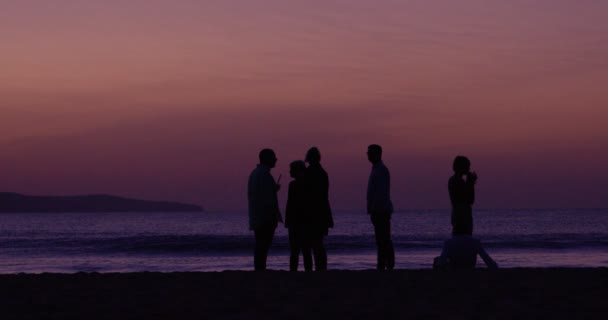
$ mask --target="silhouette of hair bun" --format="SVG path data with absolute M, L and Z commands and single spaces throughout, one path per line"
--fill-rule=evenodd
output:
M 305 158 L 305 161 L 309 163 L 316 163 L 320 162 L 321 158 L 321 156 L 320 152 L 317 147 L 313 147 L 308 150 L 308 151 Z

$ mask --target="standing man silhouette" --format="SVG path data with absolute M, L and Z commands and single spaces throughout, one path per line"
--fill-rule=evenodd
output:
M 320 151 L 315 147 L 309 149 L 306 155 L 305 160 L 309 165 L 306 170 L 304 177 L 308 193 L 308 210 L 310 210 L 310 214 L 312 225 L 310 237 L 310 242 L 314 258 L 315 267 L 317 271 L 327 269 L 327 253 L 323 242 L 324 237 L 328 235 L 328 229 L 333 228 L 334 224 L 328 195 L 329 189 L 329 180 L 328 175 L 322 167 L 320 163 L 321 159 Z
M 377 270 L 390 270 L 394 269 L 395 261 L 395 257 L 393 245 L 391 237 L 391 216 L 393 211 L 393 207 L 390 196 L 390 174 L 388 169 L 384 164 L 382 160 L 382 149 L 380 145 L 373 144 L 368 147 L 367 155 L 369 160 L 372 164 L 372 168 L 368 183 L 367 196 L 367 211 L 370 217 L 374 227 L 377 250 Z
M 477 174 L 470 170 L 471 164 L 469 158 L 462 156 L 458 156 L 454 158 L 453 167 L 454 175 L 449 179 L 448 184 L 449 193 L 452 206 L 451 222 L 453 228 L 452 235 L 472 235 L 473 227 L 472 206 L 475 200 L 475 192 L 474 188 L 477 180 Z
M 278 222 L 282 222 L 282 217 L 279 210 L 277 194 L 280 187 L 275 181 L 269 170 L 276 166 L 277 159 L 273 150 L 269 149 L 263 149 L 259 154 L 259 160 L 260 162 L 250 175 L 248 182 L 248 194 L 249 228 L 254 231 L 255 239 L 254 267 L 256 271 L 266 269 L 266 264 L 268 252 L 271 245 Z

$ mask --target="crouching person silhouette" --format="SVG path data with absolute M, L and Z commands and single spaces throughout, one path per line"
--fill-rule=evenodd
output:
M 441 256 L 434 258 L 433 269 L 462 270 L 475 268 L 478 254 L 490 270 L 499 268 L 497 264 L 482 247 L 480 240 L 474 238 L 468 235 L 455 235 L 450 239 L 445 241 Z

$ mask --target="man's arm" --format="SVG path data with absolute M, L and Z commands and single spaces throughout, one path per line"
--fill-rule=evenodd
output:
M 278 222 L 284 222 L 279 208 L 278 201 L 278 197 L 277 195 L 278 191 L 277 184 L 273 177 L 270 173 L 266 173 L 264 179 L 264 196 L 263 196 L 265 204 L 264 203 L 265 210 L 267 210 L 274 214 Z
M 257 173 L 255 171 L 250 174 L 248 181 L 247 191 L 248 197 L 248 206 L 249 226 L 252 230 L 257 224 L 258 217 L 260 210 L 259 202 L 260 204 L 259 195 L 259 181 Z
M 375 198 L 375 194 L 374 194 L 376 190 L 375 183 L 375 177 L 373 169 L 372 170 L 368 179 L 367 194 L 367 212 L 368 214 L 372 214 L 374 205 L 373 205 Z

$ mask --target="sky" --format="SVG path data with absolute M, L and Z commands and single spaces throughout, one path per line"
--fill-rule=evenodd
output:
M 147 1 L 3 0 L 0 7 L 0 190 L 32 194 L 110 194 L 154 200 L 168 200 L 197 203 L 212 211 L 239 211 L 246 208 L 246 182 L 261 148 L 274 148 L 279 160 L 273 174 L 281 177 L 280 206 L 285 206 L 289 162 L 303 158 L 308 148 L 316 145 L 322 152 L 322 162 L 330 177 L 330 199 L 335 210 L 363 210 L 370 167 L 365 155 L 367 144 L 376 143 L 384 146 L 384 160 L 391 173 L 393 202 L 398 209 L 448 208 L 447 184 L 453 158 L 460 154 L 468 156 L 479 176 L 476 208 L 608 208 L 608 90 L 608 37 L 608 2 L 599 0 L 538 0 L 534 1 L 468 0 L 406 1 L 318 0 L 296 1 L 266 0 Z

